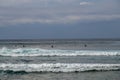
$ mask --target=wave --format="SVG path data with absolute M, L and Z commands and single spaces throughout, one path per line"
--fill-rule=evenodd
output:
M 88 56 L 86 55 L 91 56 L 120 56 L 120 50 L 119 50 L 113 51 L 115 50 L 111 51 L 113 50 L 109 51 L 104 51 L 90 50 L 51 50 L 36 48 L 23 48 L 13 49 L 3 48 L 1 49 L 0 50 L 0 56 L 10 56 L 14 57 L 21 56 Z
M 116 70 L 120 70 L 120 64 L 87 64 L 73 63 L 72 64 L 68 63 L 54 63 L 56 64 L 52 63 L 44 63 L 40 64 L 0 64 L 0 70 L 7 71 L 22 72 L 75 72 L 90 71 L 107 71 Z

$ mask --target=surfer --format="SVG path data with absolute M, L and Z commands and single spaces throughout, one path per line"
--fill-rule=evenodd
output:
M 25 45 L 22 46 L 25 47 Z
M 55 46 L 51 45 L 51 49 L 52 48 Z
M 86 43 L 84 46 L 85 47 L 87 47 Z

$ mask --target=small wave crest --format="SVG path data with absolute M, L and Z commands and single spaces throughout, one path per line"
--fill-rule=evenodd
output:
M 113 51 L 99 51 L 95 50 L 97 51 L 93 50 L 94 51 L 90 50 L 51 50 L 36 48 L 23 48 L 13 49 L 4 48 L 0 49 L 0 56 L 10 56 L 14 57 L 21 56 L 120 56 L 120 51 L 119 50 Z
M 42 64 L 0 64 L 0 70 L 4 71 L 15 72 L 22 72 L 20 71 L 25 72 L 77 72 L 92 71 L 107 71 L 116 70 L 120 70 L 120 64 L 87 64 L 73 63 L 72 64 L 68 63 L 54 63 L 56 64 L 52 63 L 44 63 Z

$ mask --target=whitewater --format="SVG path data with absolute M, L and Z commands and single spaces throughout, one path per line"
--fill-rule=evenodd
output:
M 0 40 L 0 80 L 119 80 L 120 78 L 120 40 L 71 40 L 61 40 L 57 39 L 59 40 Z
M 120 59 L 120 50 L 66 50 L 54 49 L 50 49 L 32 48 L 10 48 L 4 47 L 0 49 L 0 54 L 1 58 L 0 60 L 6 61 L 8 61 L 4 63 L 0 63 L 0 70 L 3 71 L 11 71 L 16 72 L 20 71 L 31 72 L 76 72 L 93 71 L 118 71 L 120 70 L 120 66 L 119 62 L 115 62 Z M 107 63 L 102 63 L 105 62 Z M 84 56 L 86 57 L 83 57 Z M 12 57 L 14 58 L 11 58 Z M 105 60 L 107 61 L 104 61 Z
M 51 50 L 47 49 L 33 48 L 24 48 L 10 49 L 5 47 L 1 49 L 0 50 L 0 56 L 10 56 L 14 57 L 23 56 L 32 56 L 30 57 L 35 56 L 120 56 L 120 50 L 106 50 L 108 51 L 102 50 Z
M 18 71 L 33 72 L 76 72 L 91 71 L 109 71 L 116 70 L 120 70 L 120 64 L 82 64 L 78 63 L 80 64 L 76 63 L 69 64 L 67 63 L 54 63 L 56 64 L 50 63 L 35 64 L 12 64 L 8 63 L 10 64 L 6 64 L 2 63 L 4 64 L 0 64 L 0 70 L 7 71 L 9 70 L 14 71 Z

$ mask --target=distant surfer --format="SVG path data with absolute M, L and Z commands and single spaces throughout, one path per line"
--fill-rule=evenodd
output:
M 86 43 L 84 46 L 85 47 L 87 47 Z
M 51 49 L 52 48 L 55 46 L 51 45 Z
M 25 47 L 25 45 L 22 46 Z

